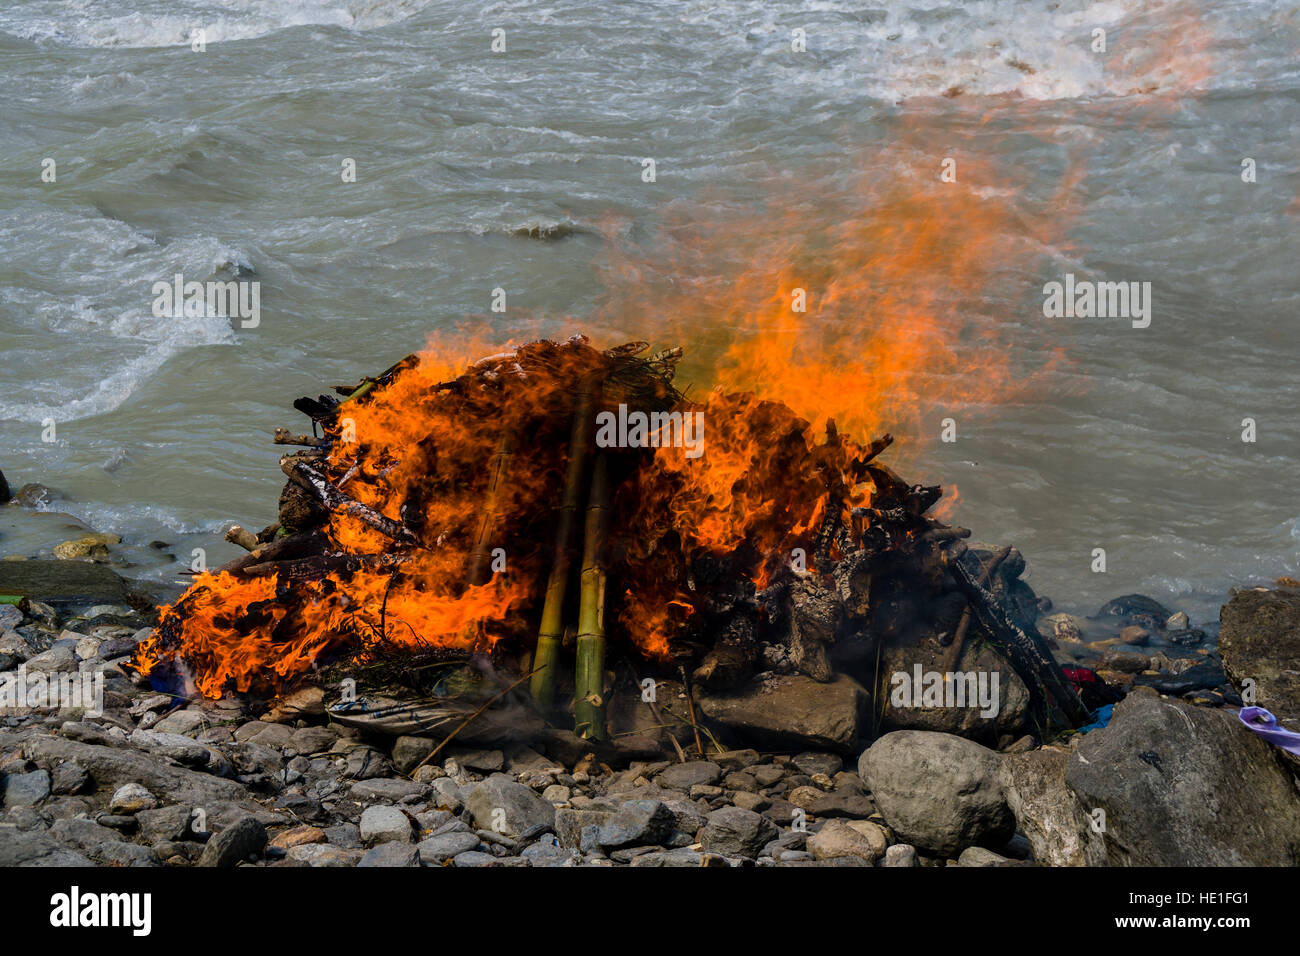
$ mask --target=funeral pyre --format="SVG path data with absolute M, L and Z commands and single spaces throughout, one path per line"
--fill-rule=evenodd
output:
M 840 433 L 832 419 L 816 429 L 782 403 L 721 389 L 693 398 L 673 387 L 680 349 L 651 354 L 643 342 L 601 350 L 579 335 L 563 342 L 537 341 L 484 358 L 454 376 L 426 354 L 409 356 L 380 375 L 293 404 L 313 421 L 308 435 L 277 428 L 275 442 L 300 448 L 280 460 L 286 476 L 278 521 L 255 535 L 236 527 L 229 536 L 250 550 L 229 565 L 196 578 L 136 654 L 136 667 L 156 680 L 184 670 L 202 695 L 281 693 L 334 662 L 356 667 L 406 656 L 417 669 L 474 659 L 528 684 L 532 705 L 542 717 L 588 738 L 605 739 L 607 703 L 620 688 L 638 694 L 645 675 L 680 679 L 687 691 L 727 692 L 761 673 L 798 673 L 823 683 L 842 673 L 885 695 L 880 652 L 889 641 L 928 639 L 951 664 L 974 638 L 987 645 L 1023 680 L 1041 724 L 1079 725 L 1088 713 L 1034 626 L 1014 550 L 976 551 L 963 541 L 970 533 L 931 516 L 943 489 L 908 483 L 879 461 L 892 436 L 863 440 Z

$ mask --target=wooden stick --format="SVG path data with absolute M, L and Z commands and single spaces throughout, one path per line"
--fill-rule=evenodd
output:
M 706 756 L 701 739 L 693 701 L 693 697 L 688 676 L 684 666 L 679 667 L 687 703 L 688 714 L 693 731 L 696 747 L 701 757 Z
M 591 444 L 594 415 L 594 383 L 586 382 L 578 395 L 572 424 L 562 503 L 558 513 L 554 558 L 549 577 L 533 661 L 534 677 L 530 686 L 532 696 L 540 712 L 547 715 L 553 706 L 558 658 L 563 634 L 563 610 L 568 582 L 575 557 L 574 533 L 581 504 L 582 483 Z
M 294 435 L 287 428 L 277 427 L 274 433 L 274 443 L 284 445 L 296 445 L 317 448 L 322 448 L 330 445 L 330 439 L 303 434 Z
M 609 510 L 608 455 L 599 451 L 595 457 L 586 518 L 580 594 L 579 623 L 576 652 L 574 712 L 576 733 L 584 738 L 606 740 L 604 689 L 605 636 L 604 632 L 605 572 L 601 561 Z
M 250 552 L 254 551 L 259 545 L 256 535 L 236 523 L 230 527 L 225 535 L 225 540 L 238 545 Z
M 428 763 L 462 730 L 487 709 L 490 705 L 503 697 L 518 686 L 531 678 L 533 672 L 529 672 L 512 683 L 502 691 L 485 702 L 449 734 L 424 758 L 411 770 L 409 775 L 413 775 L 418 769 Z
M 416 542 L 415 535 L 400 522 L 388 517 L 348 495 L 339 489 L 322 473 L 301 461 L 285 457 L 280 462 L 282 470 L 292 479 L 315 495 L 330 511 L 356 517 L 366 525 L 392 539 L 401 546 L 413 546 Z
M 956 582 L 969 601 L 976 619 L 1003 651 L 1009 662 L 1029 688 L 1032 697 L 1039 699 L 1044 709 L 1044 716 L 1049 717 L 1053 697 L 1073 727 L 1087 722 L 1088 713 L 1037 630 L 1026 632 L 1012 621 L 994 595 L 985 589 L 959 560 L 951 560 L 948 567 Z M 1050 698 L 1042 700 L 1044 689 Z
M 468 578 L 470 584 L 476 586 L 486 584 L 490 577 L 490 561 L 493 537 L 497 527 L 509 471 L 516 449 L 516 437 L 512 426 L 508 426 L 500 438 L 490 465 L 490 471 L 487 500 L 482 513 L 470 559 Z

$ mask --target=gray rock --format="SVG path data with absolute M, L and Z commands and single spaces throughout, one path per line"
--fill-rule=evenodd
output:
M 654 800 L 634 800 L 625 802 L 619 810 L 609 817 L 600 828 L 597 838 L 598 844 L 608 850 L 635 846 L 658 845 L 668 838 L 675 829 L 675 817 L 662 802 Z
M 452 861 L 452 865 L 458 867 L 491 867 L 500 865 L 498 858 L 488 853 L 476 851 L 468 851 L 457 855 Z
M 896 731 L 879 738 L 859 759 L 859 771 L 883 817 L 899 839 L 934 854 L 952 858 L 971 845 L 1003 846 L 1015 831 L 1015 819 L 1008 806 L 999 778 L 999 755 L 988 749 L 959 736 L 923 731 Z
M 51 777 L 47 771 L 41 769 L 25 773 L 4 775 L 3 781 L 3 803 L 6 808 L 36 805 L 49 796 L 51 789 Z
M 251 816 L 246 816 L 225 827 L 209 839 L 198 862 L 198 866 L 224 868 L 231 867 L 261 852 L 267 844 L 267 835 L 265 827 Z
M 472 789 L 466 799 L 466 808 L 473 818 L 476 826 L 513 837 L 539 824 L 554 827 L 556 809 L 533 791 L 504 774 L 494 774 Z
M 394 842 L 386 842 L 375 846 L 364 855 L 358 863 L 358 867 L 394 867 L 401 868 L 420 866 L 420 858 L 416 847 L 410 844 Z
M 1067 766 L 1065 780 L 1086 811 L 1104 810 L 1106 860 L 1109 865 L 1156 866 L 1300 866 L 1300 801 L 1290 774 L 1280 762 L 1274 748 L 1242 725 L 1233 713 L 1160 698 L 1148 692 L 1131 694 L 1116 706 L 1108 727 L 1084 735 Z
M 868 723 L 870 694 L 847 675 L 838 675 L 830 683 L 821 683 L 803 675 L 792 675 L 750 684 L 738 693 L 720 694 L 701 693 L 697 700 L 698 708 L 709 718 L 729 727 L 762 749 L 794 749 L 827 750 L 843 753 L 853 753 Z
M 61 843 L 73 845 L 82 850 L 90 850 L 104 843 L 121 841 L 125 838 L 117 831 L 100 825 L 89 819 L 75 817 L 55 820 L 48 833 Z
M 89 852 L 92 857 L 105 866 L 121 867 L 160 866 L 161 860 L 152 848 L 126 842 L 107 842 L 100 844 Z
M 481 773 L 491 773 L 501 771 L 504 766 L 504 754 L 501 750 L 459 749 L 449 754 L 450 758 L 455 760 L 462 768 Z
M 90 783 L 89 777 L 84 768 L 74 761 L 66 761 L 55 766 L 51 775 L 51 792 L 55 794 L 64 795 L 78 794 L 86 790 Z
M 755 812 L 735 807 L 724 807 L 709 814 L 707 821 L 699 836 L 701 845 L 706 852 L 714 853 L 727 857 L 756 857 L 767 843 L 777 835 L 777 827 L 768 819 Z
M 1000 866 L 1011 862 L 1008 858 L 983 847 L 967 847 L 958 858 L 958 866 L 965 867 L 977 867 Z
M 423 796 L 427 789 L 425 785 L 406 780 L 389 778 L 375 779 L 360 781 L 352 785 L 349 792 L 353 799 L 365 803 L 378 800 L 387 800 L 398 802 L 406 798 Z
M 37 735 L 25 742 L 29 756 L 39 764 L 53 766 L 65 760 L 72 760 L 80 764 L 100 787 L 116 787 L 128 783 L 136 783 L 157 792 L 166 793 L 171 801 L 190 805 L 211 807 L 214 802 L 248 801 L 247 792 L 238 782 L 217 777 L 210 774 L 176 767 L 154 756 L 127 748 L 104 746 L 63 738 Z M 250 803 L 249 810 L 261 809 Z
M 65 645 L 57 644 L 47 650 L 33 656 L 26 661 L 26 668 L 29 673 L 35 672 L 50 673 L 73 672 L 77 670 L 77 658 L 73 649 Z
M 349 867 L 356 866 L 364 855 L 360 850 L 340 848 L 329 844 L 305 844 L 289 848 L 285 855 L 289 861 L 314 867 Z
M 908 844 L 896 844 L 887 848 L 882 866 L 889 867 L 915 867 L 920 865 L 915 847 Z
M 392 762 L 399 772 L 408 774 L 430 754 L 436 745 L 432 738 L 416 736 L 399 736 L 394 741 L 392 751 Z
M 634 867 L 700 867 L 702 862 L 702 856 L 699 852 L 684 848 L 658 851 L 642 854 L 631 861 L 630 865 Z
M 206 722 L 204 713 L 195 707 L 182 710 L 177 710 L 162 719 L 150 729 L 159 733 L 177 735 L 187 735 L 202 728 Z
M 301 728 L 294 732 L 290 740 L 290 746 L 300 754 L 309 755 L 328 751 L 338 738 L 337 733 L 329 728 L 309 726 Z
M 475 850 L 480 846 L 481 840 L 472 832 L 460 831 L 440 834 L 429 837 L 418 844 L 419 856 L 422 863 L 426 865 L 438 865 L 462 853 Z
M 1029 841 L 1036 861 L 1047 866 L 1099 866 L 1105 863 L 1105 847 L 1102 835 L 1093 832 L 1089 818 L 1075 794 L 1067 787 L 1065 777 L 1070 755 L 1067 751 L 1046 748 L 1023 753 L 1003 755 L 999 773 L 1001 782 L 1019 829 Z
M 694 761 L 672 765 L 660 773 L 655 782 L 662 788 L 678 791 L 688 791 L 692 786 L 716 784 L 722 777 L 722 770 L 718 765 L 707 761 Z
M 137 730 L 131 734 L 130 742 L 139 749 L 166 757 L 184 765 L 194 767 L 202 767 L 208 764 L 210 749 L 183 735 L 158 731 L 154 729 L 146 730 Z
M 141 834 L 152 843 L 182 841 L 191 838 L 190 822 L 193 811 L 189 806 L 175 805 L 154 809 L 141 811 L 135 815 Z
M 812 776 L 820 773 L 832 777 L 843 768 L 843 759 L 837 754 L 812 751 L 808 751 L 799 754 L 792 758 L 791 763 L 802 773 Z
M 613 811 L 587 810 L 563 808 L 555 810 L 554 831 L 560 846 L 565 848 L 576 849 L 580 847 L 580 836 L 585 827 L 594 827 L 597 831 L 613 815 Z
M 410 843 L 413 839 L 411 823 L 403 811 L 391 806 L 370 806 L 363 811 L 360 821 L 360 835 L 363 843 L 370 844 L 392 842 Z
M 85 867 L 93 865 L 91 860 L 82 854 L 64 847 L 52 837 L 44 833 L 17 831 L 6 831 L 0 842 L 0 867 L 36 866 L 49 867 Z M 11 562 L 0 562 L 5 565 Z
M 563 848 L 553 843 L 546 842 L 533 844 L 523 849 L 521 856 L 529 861 L 532 866 L 558 866 L 571 865 L 577 860 L 578 856 L 574 850 Z

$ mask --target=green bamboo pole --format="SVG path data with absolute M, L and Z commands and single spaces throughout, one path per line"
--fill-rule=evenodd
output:
M 512 461 L 516 451 L 516 436 L 512 426 L 508 425 L 501 436 L 490 464 L 488 495 L 479 523 L 470 557 L 468 580 L 471 585 L 479 586 L 487 583 L 491 576 L 490 561 L 492 546 Z
M 533 659 L 530 693 L 541 714 L 548 714 L 553 706 L 559 654 L 563 636 L 563 611 L 569 577 L 576 556 L 574 534 L 581 505 L 582 484 L 591 445 L 594 422 L 594 385 L 587 381 L 577 396 L 571 432 L 562 503 L 558 514 L 554 558 L 548 581 L 535 653 Z
M 584 738 L 602 740 L 607 739 L 604 703 L 604 660 L 605 656 L 604 613 L 606 580 L 601 561 L 609 509 L 608 467 L 606 453 L 597 452 L 595 459 L 586 517 L 580 592 L 579 626 L 576 647 L 575 696 L 574 701 L 575 733 Z

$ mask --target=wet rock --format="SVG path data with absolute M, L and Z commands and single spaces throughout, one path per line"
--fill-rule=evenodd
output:
M 624 803 L 621 808 L 609 817 L 600 828 L 596 842 L 607 850 L 636 846 L 658 845 L 668 838 L 675 828 L 675 818 L 662 802 L 655 800 L 632 800 Z
M 156 798 L 144 787 L 137 783 L 126 783 L 118 788 L 114 793 L 110 801 L 110 809 L 116 814 L 130 815 L 154 808 L 157 804 Z
M 755 812 L 735 807 L 725 807 L 708 814 L 707 823 L 699 834 L 700 843 L 705 851 L 728 857 L 756 857 L 765 845 L 777 835 L 777 828 L 769 819 Z
M 503 774 L 494 774 L 472 789 L 466 799 L 466 808 L 473 818 L 476 826 L 514 837 L 539 823 L 554 826 L 556 809 L 532 790 Z
M 1140 686 L 1149 686 L 1163 694 L 1178 696 L 1197 690 L 1209 690 L 1217 687 L 1226 682 L 1226 675 L 1223 667 L 1215 660 L 1206 660 L 1176 674 L 1162 673 L 1158 675 L 1139 674 L 1133 682 Z
M 818 832 L 807 838 L 807 849 L 814 859 L 821 860 L 842 857 L 856 857 L 874 861 L 884 856 L 888 847 L 888 840 L 883 830 L 876 824 L 866 821 L 845 822 L 840 820 L 829 820 Z
M 1146 596 L 1135 594 L 1130 594 L 1108 601 L 1098 611 L 1096 618 L 1109 623 L 1120 628 L 1131 625 L 1140 626 L 1152 632 L 1163 631 L 1165 621 L 1170 617 L 1170 611 L 1160 603 Z
M 1269 590 L 1238 590 L 1221 609 L 1218 647 L 1228 677 L 1237 691 L 1241 693 L 1247 680 L 1254 681 L 1256 704 L 1269 710 L 1282 722 L 1300 722 L 1300 657 L 1300 589 Z
M 357 863 L 357 867 L 390 867 L 401 868 L 416 867 L 420 865 L 420 858 L 417 848 L 413 845 L 394 842 L 386 842 L 378 845 L 369 850 Z
M 838 675 L 828 683 L 820 683 L 801 674 L 750 682 L 741 692 L 723 695 L 699 694 L 697 708 L 709 719 L 727 727 L 754 746 L 765 749 L 798 749 L 827 750 L 846 754 L 854 751 L 865 727 L 869 711 L 869 693 L 847 675 Z
M 262 852 L 267 843 L 267 835 L 265 827 L 251 816 L 245 816 L 226 826 L 208 841 L 198 863 L 202 867 L 231 867 Z
M 402 811 L 392 806 L 370 806 L 363 811 L 360 821 L 360 833 L 363 843 L 372 844 L 397 841 L 408 843 L 413 840 L 411 822 Z
M 51 778 L 49 773 L 41 768 L 30 772 L 5 775 L 3 781 L 3 803 L 6 808 L 37 805 L 51 793 Z
M 1100 808 L 1105 812 L 1105 844 L 1108 865 L 1159 866 L 1294 866 L 1300 863 L 1300 800 L 1289 772 L 1282 766 L 1273 747 L 1242 726 L 1234 714 L 1156 697 L 1148 693 L 1134 694 L 1117 704 L 1108 727 L 1085 735 L 1067 764 L 1066 781 L 1085 809 Z
M 1105 851 L 1101 835 L 1094 831 L 1086 809 L 1066 784 L 1064 775 L 1071 755 L 1065 750 L 1046 748 L 1023 753 L 1003 755 L 999 776 L 1019 829 L 1029 841 L 1036 861 L 1048 866 L 1104 865 Z
M 108 556 L 107 545 L 120 543 L 120 537 L 114 534 L 92 533 L 56 545 L 52 550 L 55 557 L 61 560 L 78 560 L 85 559 L 106 560 Z
M 0 561 L 0 593 L 22 595 L 35 601 L 59 606 L 78 605 L 100 602 L 121 602 L 125 600 L 127 591 L 124 581 L 113 571 L 101 565 L 78 561 L 65 561 L 51 560 Z
M 900 839 L 933 854 L 951 858 L 970 845 L 1001 846 L 1014 832 L 1015 822 L 998 777 L 1000 758 L 996 753 L 962 737 L 921 731 L 897 731 L 880 738 L 860 757 L 859 770 L 887 824 Z

